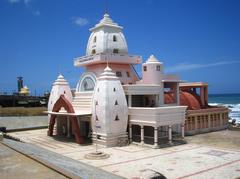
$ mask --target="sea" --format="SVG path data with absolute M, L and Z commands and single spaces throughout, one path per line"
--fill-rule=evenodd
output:
M 228 107 L 231 111 L 229 114 L 230 120 L 236 119 L 236 122 L 239 123 L 240 123 L 240 94 L 209 94 L 209 105 L 215 106 L 220 105 Z

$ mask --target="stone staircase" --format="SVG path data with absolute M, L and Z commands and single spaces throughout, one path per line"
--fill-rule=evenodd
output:
M 93 92 L 75 92 L 72 103 L 74 109 L 76 113 L 84 113 L 89 114 L 93 113 L 91 111 L 92 100 Z

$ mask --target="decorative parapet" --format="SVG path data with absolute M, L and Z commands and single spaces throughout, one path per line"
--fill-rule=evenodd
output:
M 178 124 L 184 123 L 185 119 L 186 111 L 187 106 L 170 106 L 166 107 L 147 108 L 141 107 L 129 107 L 129 117 L 130 123 L 135 124 L 151 125 L 160 126 L 165 126 L 169 125 Z
M 89 65 L 90 64 L 105 63 L 109 62 L 110 63 L 115 63 L 132 64 L 138 64 L 142 63 L 142 58 L 141 56 L 133 55 L 117 54 L 111 53 L 105 54 L 107 53 L 100 53 L 98 54 L 86 56 L 78 57 L 74 59 L 74 66 L 80 67 L 81 66 Z

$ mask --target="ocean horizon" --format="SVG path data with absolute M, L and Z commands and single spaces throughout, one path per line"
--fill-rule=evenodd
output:
M 235 93 L 230 94 L 230 93 L 228 94 L 209 94 L 209 105 L 216 106 L 216 105 L 220 105 L 228 107 L 231 111 L 230 110 L 229 117 L 232 119 L 236 119 L 237 122 L 240 123 L 240 93 Z

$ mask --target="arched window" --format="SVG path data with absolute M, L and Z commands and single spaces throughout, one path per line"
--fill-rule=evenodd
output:
M 113 41 L 116 42 L 117 40 L 117 39 L 116 35 L 113 35 Z
M 115 121 L 119 121 L 119 119 L 118 114 L 115 118 Z
M 118 105 L 118 101 L 116 99 L 115 104 L 116 105 Z
M 94 48 L 92 51 L 92 54 L 95 54 L 96 52 L 96 50 Z
M 119 50 L 117 49 L 113 49 L 113 53 L 119 53 Z
M 157 65 L 156 68 L 157 71 L 160 71 L 160 65 Z
M 116 90 L 114 87 L 113 89 L 114 93 Z
M 95 35 L 94 38 L 93 42 L 96 43 L 97 39 L 97 37 Z
M 96 122 L 97 121 L 99 120 L 97 114 L 95 117 Z
M 143 71 L 147 71 L 147 66 L 143 66 Z
M 122 77 L 122 75 L 121 71 L 116 71 L 116 76 L 118 77 Z

